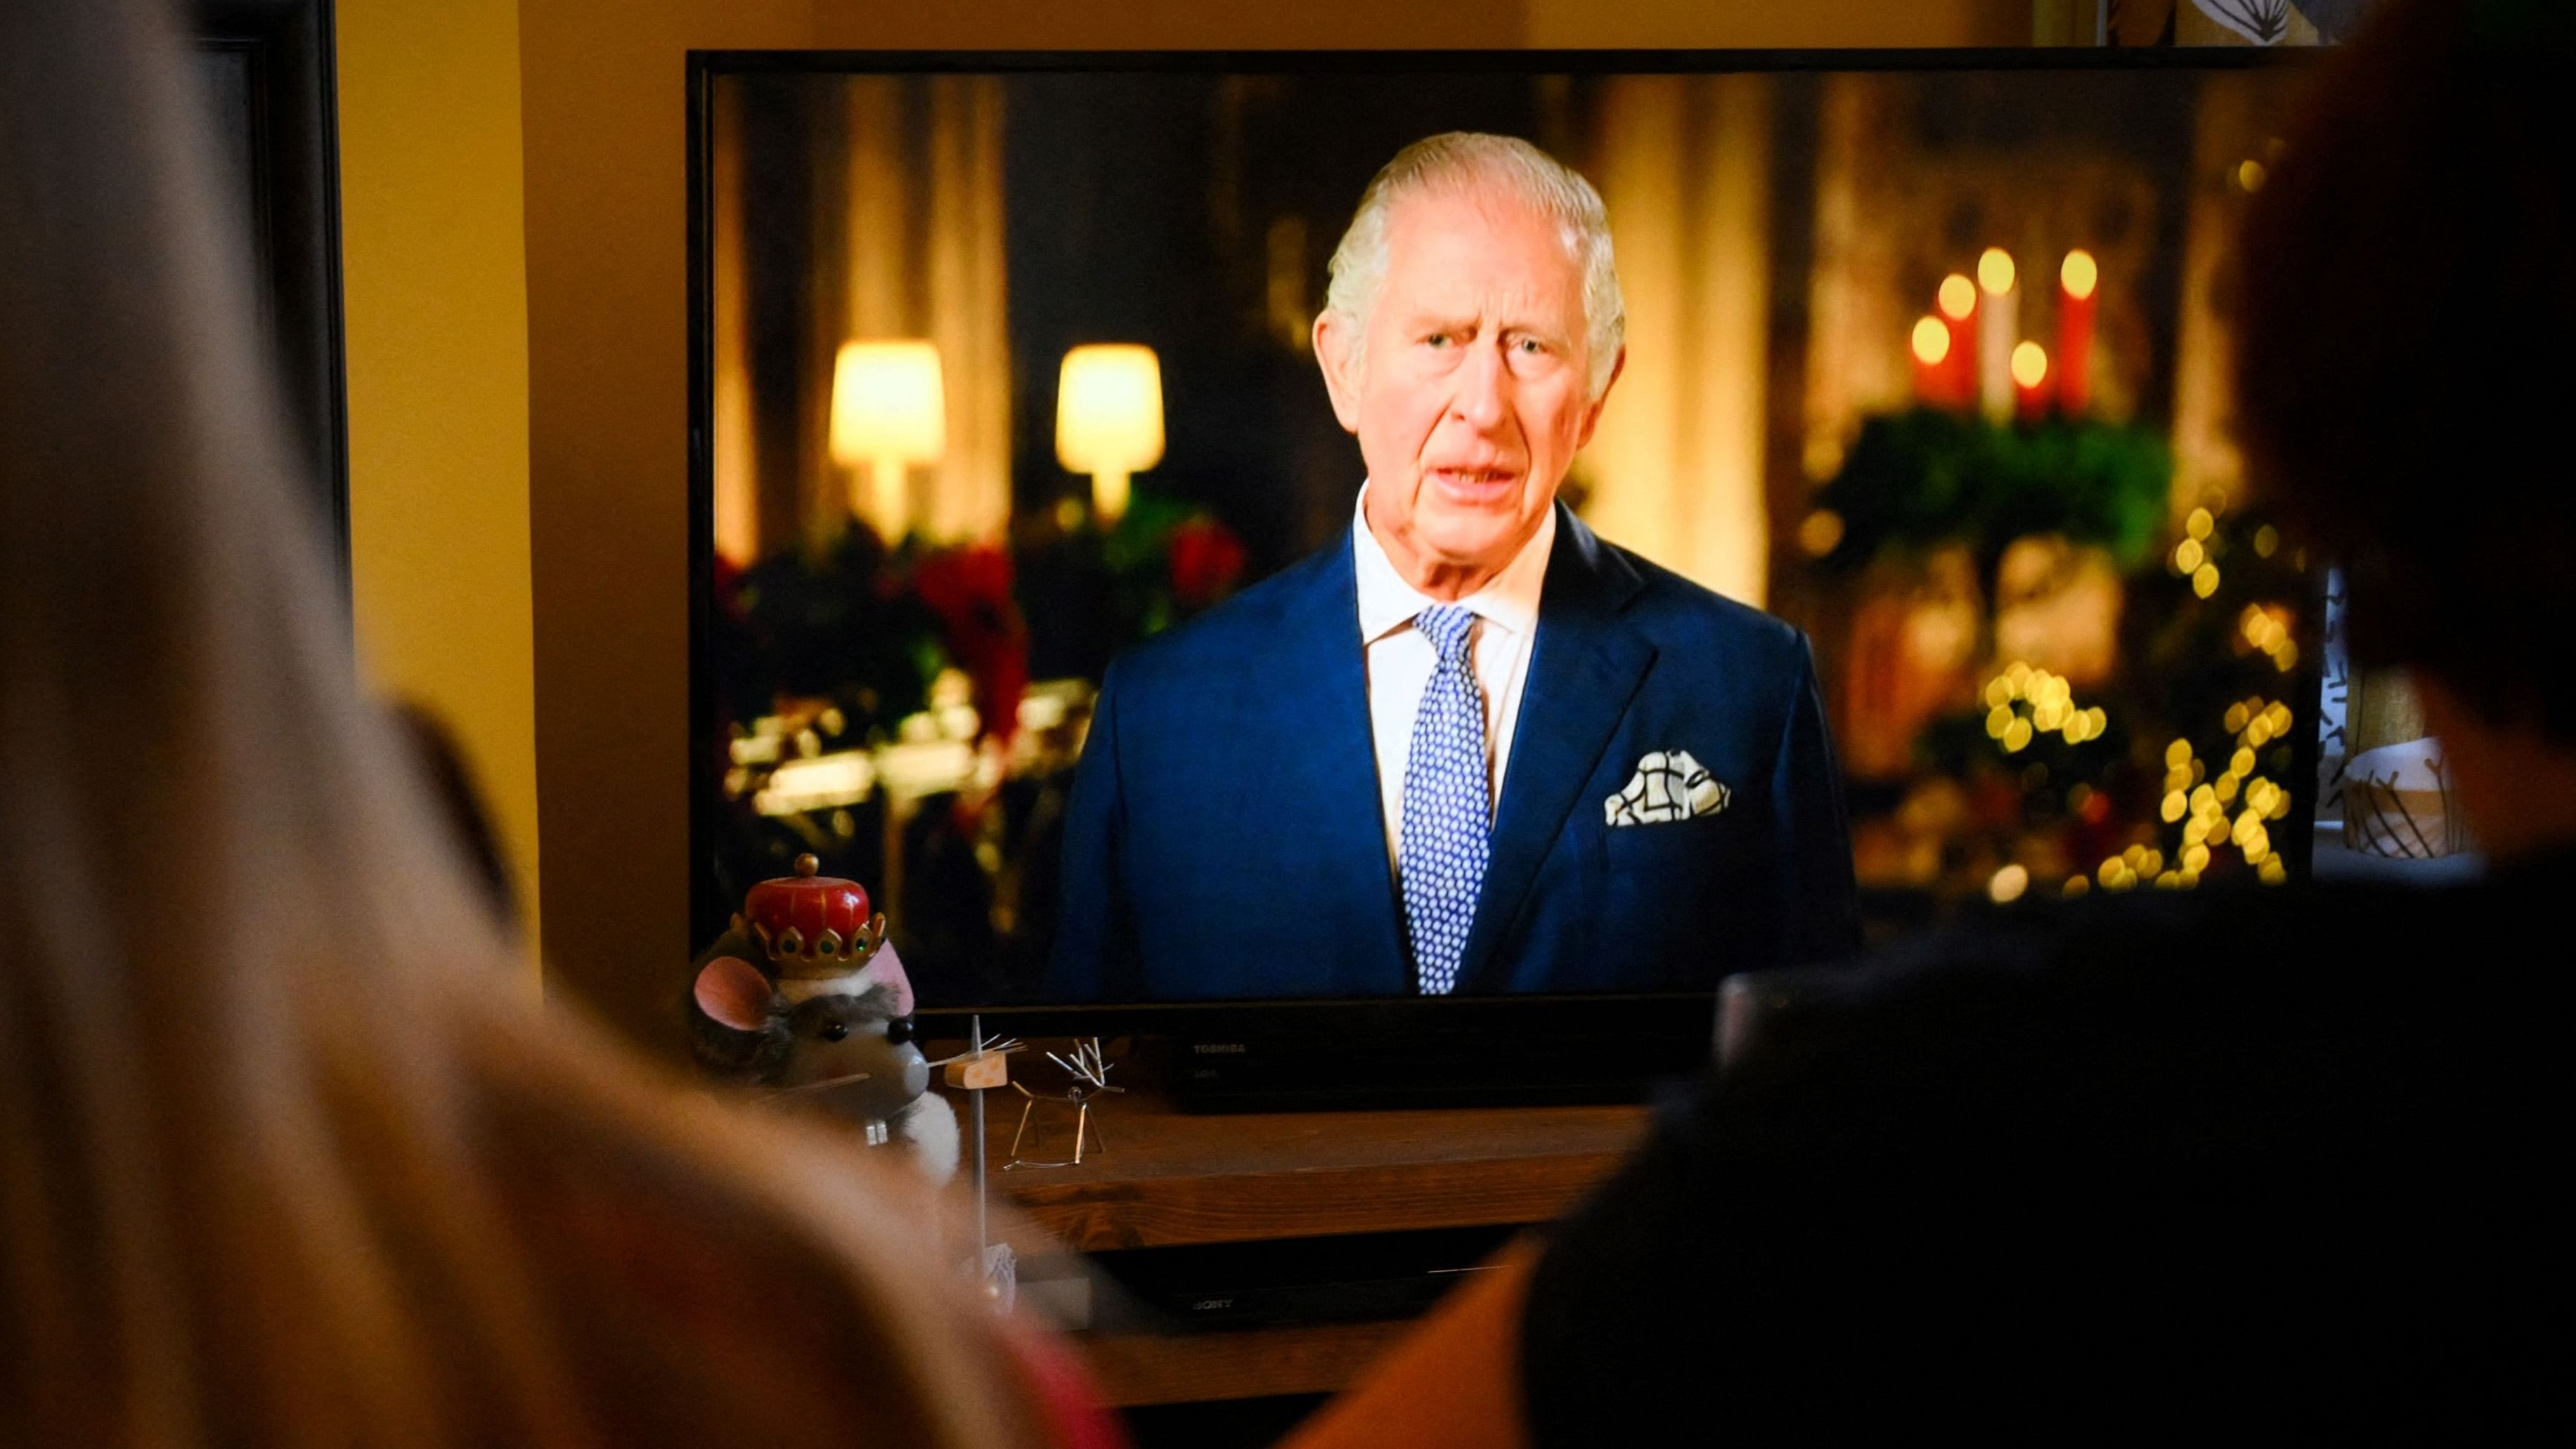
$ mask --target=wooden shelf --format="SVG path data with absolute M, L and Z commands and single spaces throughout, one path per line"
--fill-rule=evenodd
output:
M 1547 1222 L 1559 1216 L 1638 1141 L 1646 1127 L 1646 1110 L 1638 1106 L 1445 1109 L 1219 1115 L 1179 1113 L 1153 1083 L 1138 1077 L 1094 1109 L 1095 1137 L 1079 1166 L 1005 1169 L 1026 1098 L 1005 1090 L 989 1097 L 986 1135 L 998 1231 L 1029 1261 L 1069 1248 L 1089 1252 Z M 1074 1335 L 1111 1403 L 1132 1406 L 1339 1390 L 1410 1325 L 1402 1321 L 1368 1321 L 1171 1333 L 1107 1332 Z M 1070 1155 L 1071 1111 L 1042 1104 L 1030 1130 L 1050 1134 L 1031 1154 Z
M 1106 1398 L 1117 1407 L 1336 1391 L 1353 1381 L 1360 1371 L 1412 1325 L 1403 1321 L 1371 1321 L 1215 1331 L 1175 1335 L 1111 1334 L 1074 1336 Z
M 1457 1109 L 1219 1115 L 1184 1115 L 1148 1085 L 1096 1106 L 1092 1122 L 1105 1137 L 1078 1166 L 1004 1169 L 1024 1099 L 1012 1092 L 993 1095 L 986 1135 L 996 1197 L 1055 1240 L 1084 1252 L 1166 1246 L 1551 1221 L 1637 1142 L 1645 1126 L 1645 1109 L 1634 1106 Z M 1041 1105 L 1039 1118 L 1069 1155 L 1069 1110 Z

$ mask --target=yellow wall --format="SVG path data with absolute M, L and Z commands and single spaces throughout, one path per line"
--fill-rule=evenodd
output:
M 352 581 L 361 661 L 378 690 L 424 702 L 455 729 L 493 814 L 527 913 L 537 912 L 540 864 L 529 532 L 528 387 L 518 0 L 341 0 L 336 13 L 349 424 Z
M 2029 0 L 1929 0 L 1903 7 L 1867 0 L 1475 0 L 1430 10 L 1369 0 L 1219 7 L 1200 0 L 960 0 L 912 6 L 839 0 L 523 0 L 522 14 L 537 735 L 548 892 L 544 937 L 551 986 L 566 987 L 648 1044 L 674 1049 L 687 960 L 686 407 L 684 52 L 693 47 L 1075 48 L 1150 47 L 1481 48 L 1525 45 L 1781 45 L 2017 43 L 2029 39 Z

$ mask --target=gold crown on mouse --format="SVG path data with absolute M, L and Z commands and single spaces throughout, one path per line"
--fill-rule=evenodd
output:
M 806 853 L 795 860 L 795 876 L 769 879 L 751 887 L 732 926 L 748 934 L 785 979 L 811 979 L 841 976 L 860 969 L 885 942 L 885 916 L 872 913 L 868 892 L 853 880 L 820 875 L 818 857 Z

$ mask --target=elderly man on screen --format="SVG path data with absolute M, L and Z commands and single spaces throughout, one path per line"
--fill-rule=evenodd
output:
M 1408 146 L 1373 179 L 1331 263 L 1331 288 L 1313 340 L 1337 418 L 1356 436 L 1368 470 L 1348 536 L 1206 615 L 1119 658 L 1105 680 L 1066 822 L 1063 915 L 1048 985 L 1058 1000 L 1115 1002 L 1705 989 L 1735 971 L 1835 956 L 1858 945 L 1852 875 L 1838 780 L 1806 640 L 1782 622 L 1704 590 L 1597 537 L 1555 499 L 1574 454 L 1589 440 L 1624 362 L 1624 314 L 1602 202 L 1583 178 L 1519 139 L 1453 132 Z

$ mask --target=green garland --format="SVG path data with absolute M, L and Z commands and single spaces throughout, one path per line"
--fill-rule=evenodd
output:
M 1867 418 L 1839 473 L 1819 493 L 1818 504 L 1841 518 L 1841 538 L 1821 561 L 1836 570 L 1858 569 L 1889 550 L 1919 551 L 1954 542 L 1970 545 L 1987 576 L 2013 539 L 2032 534 L 2054 534 L 2107 548 L 2124 571 L 2150 562 L 2165 518 L 2173 463 L 2164 439 L 2141 428 L 2054 417 L 2036 424 L 2004 425 L 1932 408 Z

